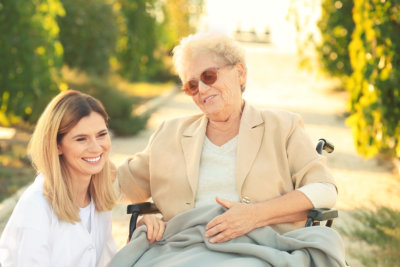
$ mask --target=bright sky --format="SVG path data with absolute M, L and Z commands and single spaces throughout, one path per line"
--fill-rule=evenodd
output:
M 281 48 L 294 51 L 296 47 L 296 34 L 294 24 L 286 19 L 290 0 L 205 0 L 206 4 L 206 14 L 201 23 L 200 30 L 216 30 L 225 32 L 227 34 L 232 34 L 238 26 L 243 30 L 247 30 L 254 29 L 258 32 L 263 32 L 268 27 L 271 33 L 271 42 Z

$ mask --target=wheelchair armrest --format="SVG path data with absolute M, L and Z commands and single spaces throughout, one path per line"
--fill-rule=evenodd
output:
M 331 227 L 332 223 L 333 223 L 333 219 L 338 217 L 338 211 L 335 209 L 319 208 L 321 209 L 311 209 L 308 214 L 308 218 L 305 227 L 313 226 L 316 225 L 320 225 L 321 220 L 322 221 L 327 221 L 326 224 L 327 227 Z
M 142 202 L 144 203 L 132 204 L 128 205 L 127 208 L 127 212 L 128 214 L 132 214 L 130 221 L 129 228 L 129 240 L 130 240 L 133 233 L 136 228 L 137 220 L 139 215 L 146 214 L 159 213 L 159 211 L 155 204 L 150 202 Z
M 127 213 L 130 214 L 136 213 L 136 212 L 140 214 L 145 214 L 158 213 L 159 211 L 153 202 L 143 202 L 143 203 L 133 204 L 128 205 L 127 208 Z

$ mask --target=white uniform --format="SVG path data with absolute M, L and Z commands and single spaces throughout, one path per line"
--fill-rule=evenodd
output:
M 111 211 L 103 212 L 96 212 L 93 201 L 92 200 L 90 214 L 90 233 L 81 221 L 73 224 L 58 219 L 46 198 L 43 194 L 43 178 L 40 174 L 31 186 L 28 187 L 17 204 L 8 222 L 0 239 L 0 267 L 23 266 L 39 266 L 43 267 L 48 266 L 64 266 L 85 267 L 106 266 L 116 252 L 117 248 L 112 236 L 112 225 Z

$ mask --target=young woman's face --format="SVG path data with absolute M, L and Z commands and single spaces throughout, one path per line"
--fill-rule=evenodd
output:
M 111 146 L 111 142 L 106 124 L 102 116 L 95 112 L 91 112 L 89 116 L 83 117 L 69 132 L 65 134 L 58 146 L 58 152 L 64 159 L 68 169 L 73 178 L 89 178 L 93 175 L 98 173 L 103 169 L 104 165 L 108 158 Z

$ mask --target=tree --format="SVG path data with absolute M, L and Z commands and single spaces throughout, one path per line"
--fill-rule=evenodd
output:
M 66 16 L 58 18 L 58 22 L 60 27 L 60 39 L 64 49 L 64 63 L 72 68 L 77 68 L 86 72 L 101 75 L 108 73 L 109 69 L 109 60 L 115 51 L 118 28 L 116 20 L 116 16 L 113 10 L 113 5 L 107 0 L 61 0 L 66 11 Z
M 163 33 L 161 29 L 160 24 L 157 19 L 161 20 L 163 15 L 155 0 L 119 0 L 120 17 L 118 19 L 120 26 L 120 33 L 117 45 L 117 51 L 116 56 L 118 63 L 118 71 L 123 77 L 132 81 L 145 80 L 156 75 L 156 73 L 162 69 L 163 65 L 161 58 L 160 43 Z
M 317 25 L 321 33 L 321 44 L 317 45 L 317 52 L 321 68 L 326 72 L 333 76 L 338 77 L 345 81 L 350 76 L 352 72 L 348 48 L 351 41 L 351 37 L 355 26 L 352 18 L 353 0 L 343 0 L 339 1 L 335 0 L 324 0 L 322 4 L 322 15 Z
M 32 122 L 36 121 L 43 109 L 51 98 L 59 92 L 58 72 L 62 62 L 63 49 L 61 44 L 58 40 L 59 29 L 56 20 L 56 16 L 63 16 L 65 12 L 59 0 L 37 0 L 33 1 L 15 0 L 0 0 L 0 7 L 0 113 L 3 114 L 1 124 L 8 124 L 17 118 Z
M 372 157 L 379 153 L 387 154 L 393 157 L 400 157 L 400 35 L 400 1 L 396 0 L 354 0 L 353 18 L 356 25 L 349 48 L 353 72 L 347 85 L 351 97 L 350 106 L 351 115 L 348 120 L 352 130 L 358 152 L 367 157 Z

